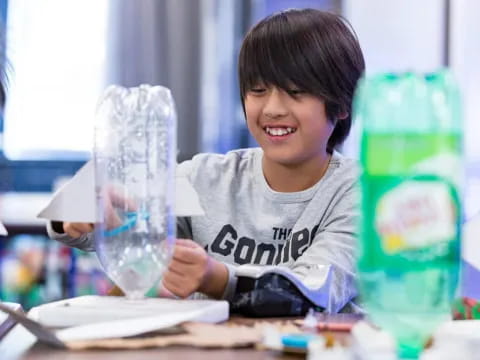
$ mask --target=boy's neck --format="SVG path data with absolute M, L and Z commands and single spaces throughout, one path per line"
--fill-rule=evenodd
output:
M 314 159 L 306 163 L 291 165 L 287 165 L 272 161 L 268 159 L 264 156 L 262 160 L 262 168 L 265 179 L 272 190 L 279 192 L 296 192 L 305 190 L 315 185 L 324 175 L 328 167 L 332 155 L 326 152 L 325 155 Z

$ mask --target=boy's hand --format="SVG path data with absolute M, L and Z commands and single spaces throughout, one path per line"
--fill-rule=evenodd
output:
M 138 207 L 135 201 L 125 196 L 124 191 L 121 187 L 111 185 L 104 188 L 104 218 L 105 226 L 108 231 L 122 225 L 123 221 L 118 215 L 117 211 L 120 209 L 122 211 L 137 211 Z
M 88 223 L 80 223 L 68 222 L 64 222 L 63 225 L 64 232 L 73 238 L 78 238 L 82 235 L 86 233 L 92 232 L 94 228 L 94 224 Z
M 107 230 L 113 229 L 121 225 L 123 220 L 117 215 L 117 209 L 121 209 L 124 211 L 137 211 L 138 206 L 136 205 L 135 201 L 124 196 L 121 189 L 110 186 L 106 188 L 104 196 L 104 216 L 105 226 Z M 63 227 L 64 232 L 73 238 L 77 238 L 94 230 L 94 224 L 88 223 L 64 222 Z
M 166 290 L 179 297 L 185 298 L 198 291 L 215 298 L 221 298 L 228 281 L 228 271 L 225 265 L 209 256 L 201 246 L 191 240 L 179 239 L 176 242 L 171 261 L 169 266 L 163 277 L 162 284 Z

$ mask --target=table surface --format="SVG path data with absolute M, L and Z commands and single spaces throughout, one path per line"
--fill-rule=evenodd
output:
M 116 360 L 135 358 L 147 360 L 152 359 L 158 360 L 169 359 L 188 359 L 193 358 L 201 360 L 210 360 L 225 359 L 234 360 L 238 359 L 261 360 L 273 359 L 288 360 L 297 360 L 301 358 L 298 354 L 289 354 L 268 350 L 257 350 L 253 348 L 219 349 L 206 349 L 184 346 L 171 346 L 163 348 L 159 348 L 132 350 L 95 350 L 75 351 L 58 349 L 36 342 L 36 338 L 21 325 L 16 325 L 0 342 L 0 359 L 30 359 L 69 360 L 85 359 Z M 264 319 L 233 318 L 231 321 L 236 323 L 251 324 L 257 321 L 267 321 Z M 336 334 L 336 338 L 343 343 L 348 342 L 350 334 L 341 332 Z M 281 320 L 285 320 L 285 318 L 280 319 L 266 319 L 272 321 Z
M 62 360 L 98 359 L 103 360 L 114 360 L 131 359 L 133 358 L 147 360 L 187 359 L 210 360 L 225 359 L 234 360 L 238 359 L 259 360 L 274 359 L 291 360 L 299 360 L 299 355 L 288 355 L 272 351 L 256 350 L 252 348 L 238 349 L 219 349 L 209 350 L 190 347 L 172 347 L 152 349 L 107 351 L 92 350 L 80 351 L 68 351 L 53 349 L 44 345 L 37 344 L 19 357 L 22 359 L 37 359 Z

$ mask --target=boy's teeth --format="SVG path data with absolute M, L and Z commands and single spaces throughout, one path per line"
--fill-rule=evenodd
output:
M 276 136 L 281 136 L 289 134 L 294 132 L 295 130 L 289 127 L 287 128 L 276 128 L 266 127 L 266 132 L 271 135 Z

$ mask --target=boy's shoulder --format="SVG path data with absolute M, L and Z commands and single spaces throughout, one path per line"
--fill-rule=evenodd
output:
M 332 155 L 329 165 L 331 169 L 330 174 L 334 179 L 331 179 L 336 182 L 340 181 L 346 185 L 353 184 L 357 182 L 360 176 L 361 172 L 361 168 L 359 164 L 358 160 L 347 157 L 336 151 Z
M 355 172 L 358 176 L 360 172 L 360 166 L 358 160 L 348 157 L 336 151 L 334 151 L 332 155 L 332 157 L 330 161 L 330 165 L 343 171 L 351 172 L 355 174 Z

